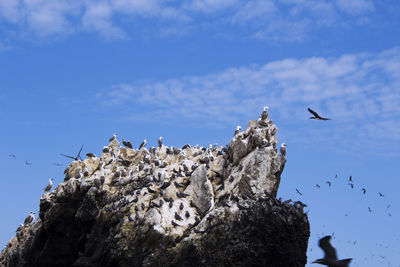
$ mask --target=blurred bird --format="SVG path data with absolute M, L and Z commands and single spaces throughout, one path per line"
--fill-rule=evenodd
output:
M 369 212 L 372 212 L 372 210 L 369 206 L 368 208 Z
M 380 197 L 384 197 L 384 195 L 382 193 L 378 192 Z
M 310 119 L 323 120 L 329 120 L 331 119 L 322 117 L 316 112 L 309 108 L 308 107 L 308 111 L 312 114 L 313 114 L 312 118 L 311 116 Z
M 29 166 L 30 165 L 32 165 L 32 163 L 31 163 L 26 160 L 25 164 Z
M 364 195 L 366 193 L 366 189 L 365 188 L 361 188 L 363 189 L 361 190 L 363 193 Z
M 335 249 L 330 243 L 331 236 L 325 236 L 319 240 L 319 246 L 324 252 L 324 258 L 318 259 L 312 263 L 317 263 L 331 267 L 348 267 L 352 259 L 351 258 L 340 260 L 337 259 L 336 251 Z
M 321 185 L 317 184 L 314 186 L 320 188 L 320 186 Z
M 351 175 L 349 178 L 349 182 L 353 182 L 352 177 Z
M 302 194 L 296 187 L 296 192 L 300 195 L 302 196 Z
M 352 189 L 354 188 L 354 184 L 350 183 L 347 184 L 350 185 Z
M 326 181 L 326 182 L 329 186 L 330 188 L 331 186 L 331 182 L 330 181 Z
M 15 159 L 16 159 L 16 155 L 15 154 L 11 154 L 7 156 L 14 158 Z

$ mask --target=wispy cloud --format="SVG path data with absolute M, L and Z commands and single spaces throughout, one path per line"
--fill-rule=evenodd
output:
M 224 27 L 228 30 L 234 27 L 242 27 L 241 34 L 261 39 L 292 41 L 303 40 L 311 30 L 327 27 L 336 27 L 368 15 L 375 11 L 374 4 L 368 0 L 348 0 L 344 1 L 316 0 L 253 0 L 248 1 L 228 0 L 194 0 L 190 1 L 132 0 L 99 1 L 89 0 L 84 1 L 70 0 L 47 1 L 43 0 L 1 0 L 0 5 L 0 23 L 5 22 L 18 27 L 21 36 L 27 31 L 41 38 L 46 37 L 64 35 L 79 31 L 86 31 L 95 32 L 107 39 L 115 39 L 128 38 L 132 27 L 139 29 L 149 27 L 144 21 L 150 21 L 151 28 L 145 30 L 158 34 L 168 32 L 163 36 L 178 33 L 180 28 L 193 30 L 212 30 L 213 27 L 203 27 L 212 24 L 217 28 Z
M 355 135 L 365 140 L 379 138 L 386 138 L 399 141 L 400 124 L 397 122 L 400 117 L 400 48 L 396 47 L 379 53 L 366 53 L 346 55 L 330 58 L 316 57 L 300 59 L 289 58 L 260 65 L 233 68 L 217 73 L 201 76 L 192 76 L 141 84 L 120 84 L 98 94 L 97 100 L 104 105 L 129 111 L 137 118 L 138 109 L 142 118 L 174 122 L 182 120 L 196 124 L 203 124 L 211 121 L 223 125 L 229 125 L 244 118 L 251 118 L 261 110 L 264 105 L 268 104 L 276 118 L 305 131 L 309 130 L 304 126 L 308 116 L 306 107 L 310 106 L 324 114 L 335 118 L 331 124 L 333 128 L 325 128 L 333 140 L 339 139 L 344 130 L 351 130 Z M 133 105 L 136 109 L 130 109 Z

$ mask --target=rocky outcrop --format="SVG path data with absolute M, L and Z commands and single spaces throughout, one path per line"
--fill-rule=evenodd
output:
M 187 145 L 182 148 L 162 146 L 155 148 L 137 150 L 122 147 L 116 139 L 104 148 L 100 156 L 72 162 L 65 171 L 65 181 L 52 191 L 43 195 L 40 201 L 40 213 L 37 222 L 21 226 L 0 255 L 0 266 L 301 266 L 306 265 L 306 252 L 309 233 L 309 223 L 302 203 L 277 200 L 276 196 L 286 158 L 277 152 L 276 126 L 269 118 L 265 109 L 257 121 L 250 121 L 244 132 L 237 131 L 227 147 L 211 146 L 207 148 Z

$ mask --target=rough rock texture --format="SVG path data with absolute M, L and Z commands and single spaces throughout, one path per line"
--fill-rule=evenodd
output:
M 156 148 L 135 150 L 121 147 L 116 139 L 103 149 L 101 156 L 72 162 L 65 171 L 65 180 L 54 190 L 43 195 L 40 201 L 40 213 L 37 221 L 19 228 L 0 256 L 0 266 L 292 266 L 304 266 L 306 262 L 306 252 L 309 233 L 309 223 L 301 202 L 282 201 L 275 199 L 286 159 L 276 151 L 276 127 L 265 110 L 257 121 L 250 121 L 244 132 L 237 131 L 226 148 L 213 146 L 207 148 L 186 146 L 181 149 L 162 145 Z

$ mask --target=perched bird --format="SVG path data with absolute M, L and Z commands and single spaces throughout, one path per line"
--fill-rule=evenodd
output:
M 317 263 L 331 267 L 348 267 L 352 259 L 351 258 L 340 260 L 337 259 L 336 251 L 335 249 L 330 243 L 331 236 L 325 236 L 319 240 L 319 246 L 324 252 L 324 258 L 318 259 L 312 263 Z
M 300 195 L 302 196 L 302 194 L 296 187 L 296 192 Z
M 96 155 L 92 153 L 86 153 L 86 156 L 90 158 L 95 157 L 96 157 Z
M 314 186 L 320 188 L 320 186 L 321 185 L 317 184 Z
M 364 188 L 363 187 L 361 191 L 364 193 L 362 194 L 366 194 L 366 189 Z
M 382 193 L 378 192 L 380 197 L 384 197 L 384 195 Z
M 146 146 L 147 142 L 145 138 L 144 140 L 140 145 L 138 149 L 139 150 Z
M 130 141 L 129 140 L 127 141 L 126 142 L 124 138 L 123 137 L 122 142 L 124 146 L 132 149 L 132 145 Z
M 236 128 L 235 133 L 234 131 L 234 136 L 236 136 L 239 132 L 240 134 L 241 128 L 242 127 L 238 125 Z
M 109 140 L 109 142 L 111 142 L 115 140 L 116 138 L 116 132 L 114 132 L 113 135 Z
M 44 189 L 45 193 L 46 192 L 50 191 L 53 185 L 53 178 L 51 178 L 49 179 L 49 183 Z
M 161 135 L 158 139 L 158 143 L 159 147 L 162 147 L 162 141 L 163 137 Z
M 326 182 L 329 186 L 330 188 L 331 186 L 331 182 L 330 181 L 326 181 Z
M 308 111 L 313 114 L 312 118 L 311 116 L 310 119 L 323 120 L 330 120 L 329 118 L 325 118 L 320 116 L 319 114 L 312 110 L 313 109 L 308 108 Z
M 33 222 L 33 221 L 35 217 L 35 213 L 31 211 L 30 212 L 28 216 L 24 221 L 24 225 L 29 224 L 32 222 Z
M 286 156 L 286 145 L 287 147 L 286 143 L 282 143 L 280 149 L 280 153 L 284 156 Z

